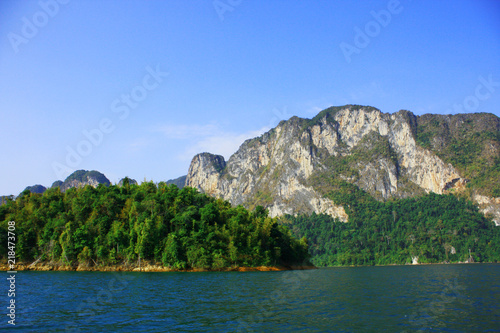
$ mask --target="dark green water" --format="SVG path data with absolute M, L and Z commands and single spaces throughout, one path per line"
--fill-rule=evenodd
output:
M 8 318 L 4 313 L 0 329 L 22 332 L 378 332 L 500 332 L 500 265 L 477 264 L 470 265 L 395 266 L 385 267 L 335 268 L 302 271 L 272 272 L 152 273 L 62 272 L 21 272 L 17 274 L 16 325 L 14 330 L 7 323 Z M 6 292 L 2 299 L 6 309 L 7 299 Z M 4 278 L 4 291 L 9 286 Z

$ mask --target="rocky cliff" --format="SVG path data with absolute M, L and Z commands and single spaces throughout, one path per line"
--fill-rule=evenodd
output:
M 460 145 L 462 126 L 475 126 L 478 133 L 486 133 L 478 128 L 489 126 L 487 141 L 472 135 L 470 140 L 483 141 L 479 147 L 471 147 L 473 155 L 483 156 L 484 143 L 489 151 L 487 160 L 492 164 L 484 184 L 495 180 L 500 153 L 498 116 L 468 115 L 463 119 L 457 119 L 463 115 L 451 116 L 426 115 L 419 118 L 407 110 L 388 115 L 375 108 L 353 105 L 325 109 L 312 119 L 293 117 L 261 136 L 244 142 L 236 153 L 226 162 L 223 157 L 206 153 L 196 155 L 191 162 L 186 180 L 186 186 L 191 186 L 209 194 L 229 200 L 232 204 L 241 204 L 251 208 L 261 205 L 267 208 L 272 216 L 302 213 L 325 213 L 345 221 L 348 217 L 344 208 L 326 197 L 327 192 L 335 191 L 334 183 L 345 182 L 353 184 L 380 200 L 421 195 L 430 192 L 441 194 L 450 192 L 467 195 L 478 203 L 485 213 L 491 213 L 497 224 L 500 224 L 500 211 L 494 196 L 496 188 L 482 189 L 480 181 L 471 187 L 477 177 L 484 177 L 484 173 L 472 174 L 450 152 L 454 145 Z

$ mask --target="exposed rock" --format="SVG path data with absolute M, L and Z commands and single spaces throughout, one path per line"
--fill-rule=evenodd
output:
M 210 195 L 218 196 L 220 192 L 217 187 L 221 172 L 225 168 L 226 164 L 223 156 L 210 154 L 211 153 L 202 153 L 195 156 L 192 161 L 189 168 L 186 180 L 186 186 L 196 187 L 201 189 Z
M 481 212 L 487 216 L 491 215 L 496 226 L 500 226 L 500 198 L 492 198 L 476 194 L 474 196 L 474 200 L 479 206 Z
M 409 111 L 400 111 L 394 114 L 386 114 L 372 107 L 349 105 L 342 107 L 334 107 L 324 110 L 312 119 L 291 118 L 287 121 L 283 121 L 275 128 L 257 138 L 245 141 L 226 163 L 223 157 L 206 153 L 197 155 L 192 159 L 185 185 L 194 187 L 213 196 L 221 197 L 236 205 L 242 204 L 250 208 L 260 205 L 268 208 L 271 216 L 304 213 L 325 213 L 346 221 L 347 216 L 343 208 L 324 196 L 328 191 L 327 179 L 332 178 L 353 183 L 379 200 L 420 195 L 430 192 L 441 194 L 451 190 L 464 189 L 467 181 L 452 164 L 446 163 L 433 152 L 417 144 L 418 118 Z M 460 118 L 442 118 L 449 124 L 448 132 L 436 137 L 433 144 L 439 148 L 460 125 Z M 500 221 L 500 211 L 489 200 L 482 209 L 492 214 Z M 313 184 L 309 181 L 315 177 L 321 180 Z
M 95 170 L 91 171 L 81 170 L 77 170 L 67 177 L 65 181 L 59 186 L 61 191 L 65 191 L 70 188 L 75 187 L 83 187 L 87 185 L 91 186 L 96 187 L 100 184 L 103 184 L 107 186 L 111 185 L 111 182 L 107 179 L 105 175 Z

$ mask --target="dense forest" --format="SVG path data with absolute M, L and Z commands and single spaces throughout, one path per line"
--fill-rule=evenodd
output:
M 75 188 L 62 192 L 59 187 L 50 188 L 42 194 L 32 193 L 27 189 L 15 199 L 10 196 L 0 208 L 0 258 L 6 260 L 8 221 L 16 221 L 16 259 L 29 264 L 36 260 L 52 264 L 95 266 L 136 265 L 139 260 L 175 269 L 223 269 L 229 267 L 240 267 L 290 265 L 304 263 L 309 258 L 317 266 L 405 264 L 417 256 L 420 263 L 463 262 L 472 257 L 475 262 L 500 262 L 500 230 L 468 200 L 452 195 L 427 194 L 421 197 L 381 202 L 351 183 L 331 179 L 328 188 L 333 190 L 326 195 L 336 203 L 344 206 L 350 219 L 346 224 L 325 215 L 269 217 L 267 211 L 259 206 L 252 212 L 240 206 L 232 207 L 229 202 L 207 196 L 190 187 L 180 189 L 174 184 L 145 182 L 140 185 L 132 184 L 126 179 L 121 185 Z
M 289 227 L 296 237 L 306 237 L 309 244 L 312 263 L 318 266 L 403 264 L 412 263 L 412 258 L 418 257 L 418 263 L 463 262 L 472 257 L 475 262 L 500 262 L 500 227 L 496 227 L 492 221 L 484 217 L 470 201 L 451 195 L 439 195 L 432 193 L 422 197 L 382 202 L 377 201 L 363 191 L 351 184 L 338 182 L 339 190 L 329 195 L 335 202 L 343 204 L 349 216 L 349 221 L 345 224 L 327 215 L 297 216 L 284 216 L 280 221 Z
M 308 257 L 307 243 L 303 240 L 299 241 L 292 237 L 290 231 L 268 215 L 261 206 L 250 212 L 241 206 L 233 207 L 226 201 L 215 199 L 188 187 L 181 189 L 174 185 L 148 182 L 137 185 L 126 181 L 120 186 L 86 186 L 82 188 L 71 188 L 62 193 L 59 187 L 50 188 L 42 194 L 31 193 L 27 190 L 14 200 L 7 200 L 6 204 L 0 206 L 0 251 L 2 259 L 6 259 L 8 221 L 16 221 L 16 260 L 29 263 L 36 260 L 67 265 L 120 265 L 135 264 L 140 259 L 174 269 L 200 268 L 217 270 L 229 267 L 290 265 L 305 262 Z

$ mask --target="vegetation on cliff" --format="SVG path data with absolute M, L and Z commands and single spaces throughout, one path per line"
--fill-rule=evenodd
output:
M 186 180 L 187 176 L 185 175 L 177 178 L 168 180 L 166 183 L 168 184 L 172 184 L 176 185 L 179 189 L 182 189 L 185 185 Z
M 318 266 L 403 264 L 412 263 L 412 258 L 418 257 L 418 263 L 461 262 L 468 261 L 470 254 L 475 262 L 500 262 L 500 229 L 478 212 L 478 208 L 469 201 L 452 195 L 439 195 L 432 193 L 422 197 L 382 202 L 376 201 L 369 195 L 355 186 L 346 182 L 337 184 L 339 190 L 331 192 L 330 197 L 338 203 L 343 204 L 349 216 L 349 222 L 343 223 L 327 215 L 295 216 L 286 215 L 280 221 L 288 226 L 296 237 L 306 237 L 309 244 L 312 263 Z
M 444 161 L 453 165 L 466 178 L 470 180 L 468 186 L 487 196 L 500 197 L 500 118 L 492 114 L 480 113 L 478 114 L 462 114 L 450 116 L 429 114 L 418 117 L 417 141 L 422 147 L 429 149 Z
M 292 238 L 290 231 L 268 215 L 261 206 L 250 212 L 241 206 L 233 207 L 226 201 L 212 198 L 189 187 L 179 189 L 174 185 L 163 183 L 155 184 L 151 182 L 133 185 L 126 182 L 121 186 L 106 186 L 74 188 L 61 192 L 59 188 L 51 188 L 41 195 L 28 192 L 0 207 L 0 252 L 5 260 L 7 252 L 7 221 L 16 221 L 16 260 L 27 262 L 37 260 L 74 265 L 112 265 L 135 262 L 141 259 L 175 269 L 199 268 L 204 269 L 222 269 L 226 267 L 288 265 L 304 262 L 308 257 L 307 243 Z
M 108 185 L 112 184 L 111 183 L 103 174 L 99 172 L 94 170 L 90 171 L 84 170 L 77 170 L 70 175 L 66 178 L 65 183 L 68 183 L 75 180 L 76 181 L 83 183 L 87 181 L 89 179 L 95 179 L 98 183 Z
M 46 189 L 43 185 L 37 184 L 38 185 L 29 186 L 24 189 L 23 192 L 26 191 L 28 191 L 34 193 L 43 193 Z

